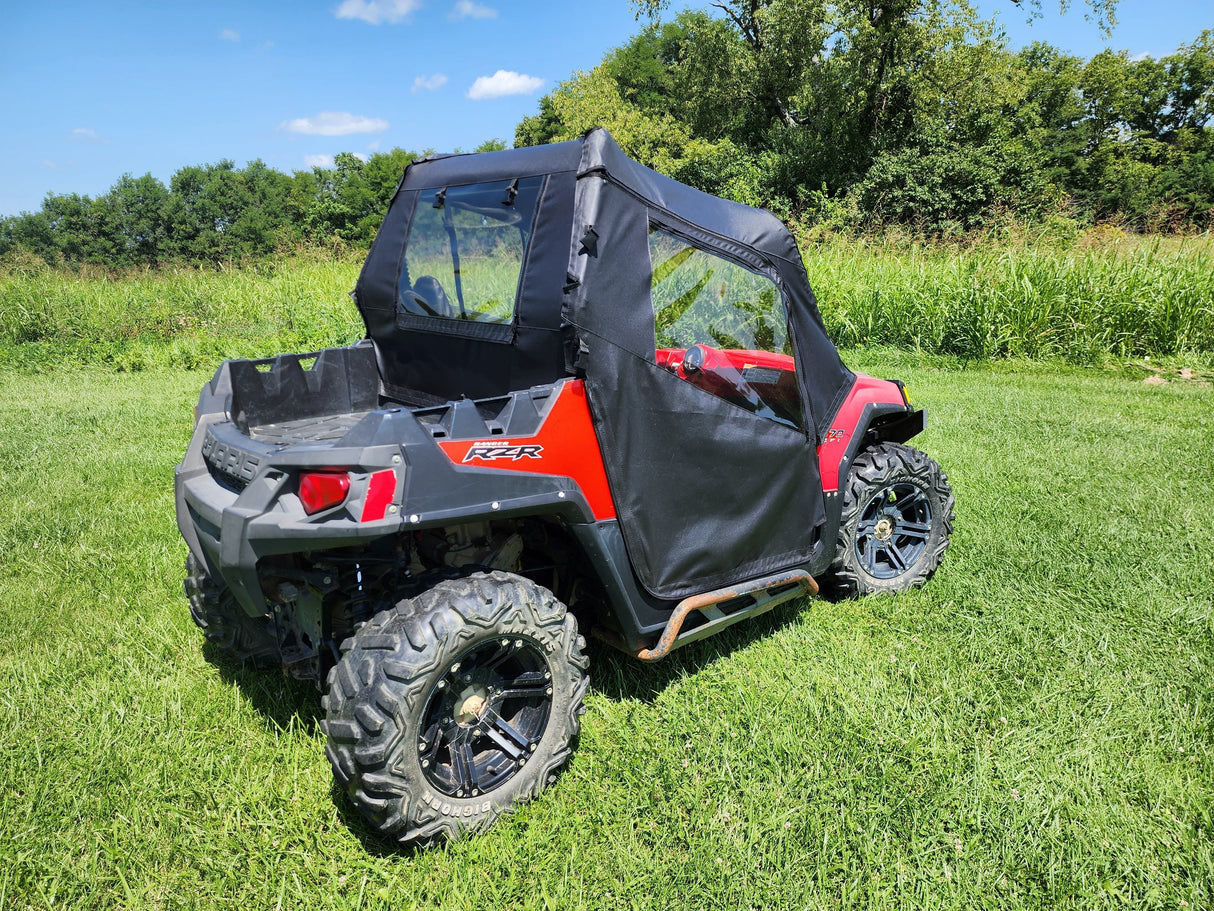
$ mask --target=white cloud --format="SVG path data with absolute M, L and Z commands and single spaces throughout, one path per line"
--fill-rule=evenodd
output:
M 61 164 L 50 160 L 44 160 L 41 165 L 42 170 L 43 169 L 54 171 L 63 171 L 68 169 L 68 165 Z
M 422 90 L 432 91 L 440 88 L 448 82 L 448 77 L 442 73 L 437 73 L 430 76 L 419 76 L 415 78 L 411 91 L 415 93 Z
M 514 95 L 531 94 L 544 85 L 544 80 L 538 77 L 521 74 L 512 71 L 498 70 L 494 75 L 478 77 L 467 92 L 466 97 L 476 100 L 490 99 Z
M 358 19 L 373 25 L 377 25 L 386 22 L 394 24 L 400 22 L 422 5 L 421 0 L 343 0 L 333 13 L 338 19 Z
M 1140 62 L 1151 58 L 1151 54 L 1145 51 L 1134 55 L 1130 57 L 1130 62 Z
M 101 136 L 92 128 L 78 127 L 73 129 L 69 137 L 73 141 L 94 144 L 109 144 L 111 141 Z
M 336 112 L 326 111 L 311 117 L 299 118 L 284 122 L 278 127 L 290 132 L 308 135 L 341 136 L 359 133 L 378 133 L 388 128 L 389 123 L 383 119 L 365 117 L 345 112 Z
M 450 14 L 449 18 L 455 20 L 469 18 L 483 19 L 496 18 L 498 14 L 497 10 L 484 5 L 473 0 L 459 0 Z
M 225 29 L 219 32 L 219 38 L 224 41 L 237 42 L 241 41 L 241 36 L 239 32 L 231 29 Z
M 262 45 L 262 49 L 270 49 L 274 47 L 274 42 L 271 40 L 266 40 Z

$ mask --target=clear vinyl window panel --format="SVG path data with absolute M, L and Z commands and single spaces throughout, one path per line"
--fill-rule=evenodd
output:
M 401 314 L 447 320 L 462 320 L 496 324 L 512 323 L 519 283 L 531 235 L 543 177 L 530 178 L 428 190 L 420 193 L 408 235 L 397 295 L 397 308 Z
M 703 342 L 727 349 L 752 350 L 792 354 L 782 297 L 776 284 L 767 276 L 692 245 L 683 239 L 657 227 L 649 232 L 649 246 L 653 271 L 652 296 L 658 347 L 685 347 Z
M 651 295 L 654 316 L 657 362 L 684 380 L 765 418 L 801 428 L 803 413 L 785 307 L 778 285 L 767 275 L 705 250 L 662 228 L 653 227 L 648 235 L 652 270 Z

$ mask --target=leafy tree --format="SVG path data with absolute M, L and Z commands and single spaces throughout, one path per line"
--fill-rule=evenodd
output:
M 282 243 L 297 239 L 301 234 L 290 220 L 289 199 L 292 183 L 290 177 L 266 165 L 258 159 L 248 163 L 238 174 L 244 187 L 247 205 L 231 225 L 230 231 L 243 255 L 257 256 L 270 253 Z
M 1206 31 L 1193 43 L 1162 59 L 1130 60 L 1126 52 L 1106 51 L 1093 57 L 1081 69 L 1078 83 L 1085 115 L 1078 126 L 1085 138 L 1084 158 L 1069 184 L 1074 194 L 1095 218 L 1116 216 L 1143 228 L 1168 227 L 1178 223 L 1207 224 L 1212 200 L 1206 164 L 1208 153 L 1214 150 L 1214 33 Z
M 573 76 L 540 101 L 539 113 L 518 124 L 516 145 L 571 139 L 593 124 L 607 125 L 628 153 L 671 175 L 717 193 L 789 213 L 829 213 L 875 223 L 905 221 L 931 231 L 973 227 L 1005 210 L 1027 215 L 1071 199 L 1078 213 L 1098 217 L 1116 213 L 1146 227 L 1168 219 L 1199 223 L 1206 218 L 1214 83 L 1210 32 L 1169 58 L 1132 61 L 1111 51 L 1084 62 L 1041 43 L 1010 54 L 964 0 L 717 0 L 712 11 L 681 12 L 671 22 L 658 19 L 667 0 L 633 0 L 634 10 L 652 20 L 631 41 L 609 53 L 597 68 Z M 1098 21 L 1112 23 L 1116 0 L 1086 0 Z M 1041 16 L 1041 6 L 1029 3 L 1026 13 Z
M 296 204 L 302 204 L 302 226 L 308 235 L 318 239 L 335 237 L 345 242 L 368 244 L 372 241 L 405 167 L 417 155 L 398 148 L 388 153 L 377 153 L 365 161 L 351 153 L 341 153 L 335 156 L 334 168 L 313 168 L 310 178 L 297 173 Z
M 520 124 L 516 142 L 567 138 L 596 123 L 607 125 L 630 152 L 674 175 L 691 174 L 704 189 L 709 171 L 695 162 L 716 158 L 732 165 L 732 194 L 782 210 L 803 202 L 808 186 L 839 196 L 861 179 L 878 155 L 945 134 L 985 140 L 1000 118 L 983 115 L 1011 94 L 998 47 L 967 6 L 936 0 L 897 0 L 879 5 L 859 0 L 829 4 L 818 0 L 732 0 L 714 5 L 726 15 L 718 19 L 701 12 L 681 13 L 672 23 L 653 23 L 589 74 L 578 74 L 541 102 L 541 117 Z
M 242 252 L 239 240 L 232 228 L 251 205 L 252 201 L 231 160 L 225 159 L 214 164 L 182 167 L 172 177 L 170 183 L 172 194 L 169 212 L 171 225 L 171 246 L 175 255 L 188 260 L 217 262 L 239 257 Z
M 1045 43 L 1037 42 L 1019 51 L 1012 62 L 1021 79 L 1020 96 L 1004 106 L 1001 113 L 1027 145 L 1040 151 L 1040 163 L 1043 180 L 1059 188 L 1073 189 L 1074 178 L 1083 168 L 1087 135 L 1083 100 L 1079 85 L 1084 63 L 1080 58 L 1065 54 Z
M 556 141 L 556 137 L 563 131 L 563 126 L 554 106 L 551 95 L 544 95 L 539 102 L 539 114 L 526 116 L 516 127 L 514 142 L 515 147 L 522 147 L 546 144 Z
M 166 255 L 165 243 L 168 235 L 167 210 L 169 191 L 160 181 L 149 174 L 134 179 L 128 174 L 122 176 L 109 192 L 93 204 L 95 214 L 93 246 L 87 258 L 116 266 L 154 265 Z
M 50 221 L 43 209 L 35 213 L 26 212 L 0 220 L 0 260 L 19 250 L 24 250 L 39 256 L 50 263 L 58 260 L 58 250 L 55 237 L 50 226 Z M 48 200 L 52 198 L 48 193 Z
M 292 183 L 290 178 L 256 159 L 238 171 L 232 161 L 225 159 L 214 164 L 181 168 L 172 176 L 169 215 L 171 226 L 171 249 L 176 256 L 185 260 L 217 262 L 267 254 L 294 235 L 290 222 L 291 213 L 289 203 Z

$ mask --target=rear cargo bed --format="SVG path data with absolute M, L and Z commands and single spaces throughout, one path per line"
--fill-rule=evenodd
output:
M 365 411 L 313 417 L 308 417 L 247 427 L 246 434 L 250 439 L 275 445 L 288 445 L 302 443 L 337 442 L 345 437 L 351 429 L 373 411 Z

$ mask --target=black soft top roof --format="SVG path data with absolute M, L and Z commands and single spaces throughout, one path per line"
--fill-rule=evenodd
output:
M 645 167 L 628 157 L 619 147 L 605 129 L 594 129 L 578 142 L 582 147 L 578 176 L 600 171 L 649 202 L 689 222 L 724 238 L 732 239 L 772 257 L 802 265 L 794 238 L 783 222 L 770 212 L 708 194 Z
M 738 241 L 772 257 L 801 263 L 796 243 L 786 226 L 772 213 L 708 194 L 647 168 L 625 155 L 605 128 L 595 128 L 579 140 L 479 154 L 436 155 L 413 161 L 402 185 L 411 188 L 432 188 L 493 180 L 574 171 L 580 178 L 598 171 L 606 174 L 645 200 L 711 232 Z
M 422 390 L 443 397 L 484 397 L 557 379 L 574 371 L 570 348 L 580 330 L 605 336 L 643 355 L 650 341 L 642 326 L 652 315 L 648 287 L 648 253 L 642 248 L 647 218 L 683 223 L 704 244 L 753 266 L 756 259 L 768 264 L 784 289 L 814 426 L 824 433 L 853 380 L 827 336 L 793 236 L 786 226 L 769 212 L 707 194 L 654 171 L 627 157 L 604 128 L 596 128 L 574 141 L 477 154 L 435 155 L 413 161 L 407 169 L 356 286 L 355 296 L 381 358 L 386 384 Z M 532 176 L 548 177 L 518 298 L 512 353 L 485 346 L 484 339 L 459 340 L 459 332 L 445 332 L 442 337 L 402 329 L 396 316 L 400 264 L 417 191 Z M 604 262 L 614 262 L 610 295 L 595 296 L 595 288 L 570 282 L 570 278 L 587 279 L 585 236 L 589 228 L 595 240 L 608 235 L 627 235 L 627 256 L 616 257 L 605 251 Z M 629 204 L 607 201 L 596 185 L 605 182 L 626 192 Z M 472 373 L 461 366 L 476 364 Z M 628 339 L 629 327 L 639 330 Z

